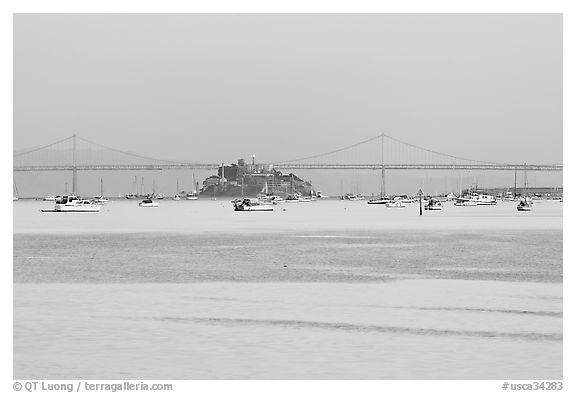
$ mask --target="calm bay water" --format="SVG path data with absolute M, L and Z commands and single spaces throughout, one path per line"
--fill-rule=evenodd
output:
M 134 201 L 112 201 L 97 214 L 65 214 L 41 213 L 51 202 L 14 202 L 14 378 L 251 379 L 558 379 L 562 377 L 562 203 L 550 201 L 536 203 L 532 212 L 516 212 L 513 202 L 483 207 L 456 207 L 446 203 L 444 211 L 419 214 L 417 204 L 395 210 L 362 202 L 336 201 L 278 205 L 275 212 L 234 212 L 229 201 L 163 201 L 158 209 L 139 208 Z

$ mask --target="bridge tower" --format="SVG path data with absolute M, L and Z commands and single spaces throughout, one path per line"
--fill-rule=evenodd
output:
M 77 153 L 76 134 L 73 134 L 73 170 L 72 189 L 72 193 L 75 195 L 77 192 Z
M 382 133 L 380 137 L 381 139 L 381 189 L 380 196 L 383 197 L 386 195 L 386 180 L 385 175 L 384 154 L 384 133 Z

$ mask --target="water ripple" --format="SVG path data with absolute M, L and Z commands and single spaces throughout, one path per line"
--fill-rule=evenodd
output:
M 119 317 L 119 318 L 136 320 L 140 319 L 176 323 L 201 323 L 226 326 L 266 326 L 290 328 L 305 329 L 315 329 L 369 333 L 398 334 L 409 334 L 425 336 L 435 336 L 442 337 L 459 336 L 489 338 L 501 338 L 514 339 L 528 341 L 562 341 L 564 336 L 560 333 L 516 332 L 484 331 L 480 331 L 445 329 L 417 328 L 398 326 L 387 326 L 363 324 L 357 324 L 341 322 L 332 322 L 297 320 L 254 319 L 236 318 L 198 317 L 177 317 L 170 316 L 166 317 Z

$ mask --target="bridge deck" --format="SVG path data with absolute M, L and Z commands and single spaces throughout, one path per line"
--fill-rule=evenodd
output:
M 499 171 L 518 170 L 539 171 L 563 171 L 563 165 L 508 164 L 399 164 L 384 164 L 384 170 L 490 170 Z M 128 170 L 200 170 L 215 170 L 219 168 L 220 164 L 160 164 L 156 165 L 77 165 L 75 169 L 81 171 L 96 170 L 111 170 L 115 171 Z M 382 164 L 267 164 L 278 170 L 382 170 Z M 75 170 L 73 165 L 63 165 L 59 166 L 14 166 L 13 171 L 70 171 Z

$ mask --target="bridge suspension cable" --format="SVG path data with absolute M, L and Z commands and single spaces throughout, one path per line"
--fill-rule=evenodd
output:
M 114 148 L 94 142 L 86 139 L 82 137 L 78 136 L 77 138 L 87 143 L 112 151 L 126 155 L 132 156 L 138 158 L 167 163 L 187 165 L 190 164 L 195 164 L 195 163 L 183 161 L 165 160 L 130 152 L 125 151 Z
M 382 141 L 382 162 L 384 159 L 383 146 L 385 138 L 405 146 L 422 151 L 440 156 L 472 163 L 494 165 L 506 165 L 501 163 L 471 159 L 440 152 L 412 144 L 393 137 L 383 133 L 380 134 L 357 143 L 353 144 L 327 152 L 294 159 L 279 161 L 267 164 L 285 164 L 328 156 L 340 152 L 348 150 L 373 141 L 379 139 Z
M 406 142 L 382 133 L 380 136 L 385 137 L 398 143 L 406 145 L 413 148 L 425 151 L 431 153 L 450 158 L 469 162 L 486 164 L 495 165 L 504 165 L 503 163 L 499 163 L 486 161 L 476 160 L 460 157 L 444 153 L 439 152 L 429 149 L 425 148 Z
M 68 137 L 46 145 L 40 147 L 32 148 L 32 149 L 17 153 L 13 153 L 13 157 L 16 157 L 31 153 L 48 148 L 71 139 L 74 138 L 74 134 L 73 136 Z
M 308 159 L 318 158 L 333 154 L 353 148 L 359 146 L 377 139 L 382 137 L 384 135 L 382 134 L 376 136 L 354 144 L 328 152 L 300 158 L 290 160 L 286 160 L 280 161 L 273 163 L 267 163 L 270 164 L 284 164 L 291 163 Z

